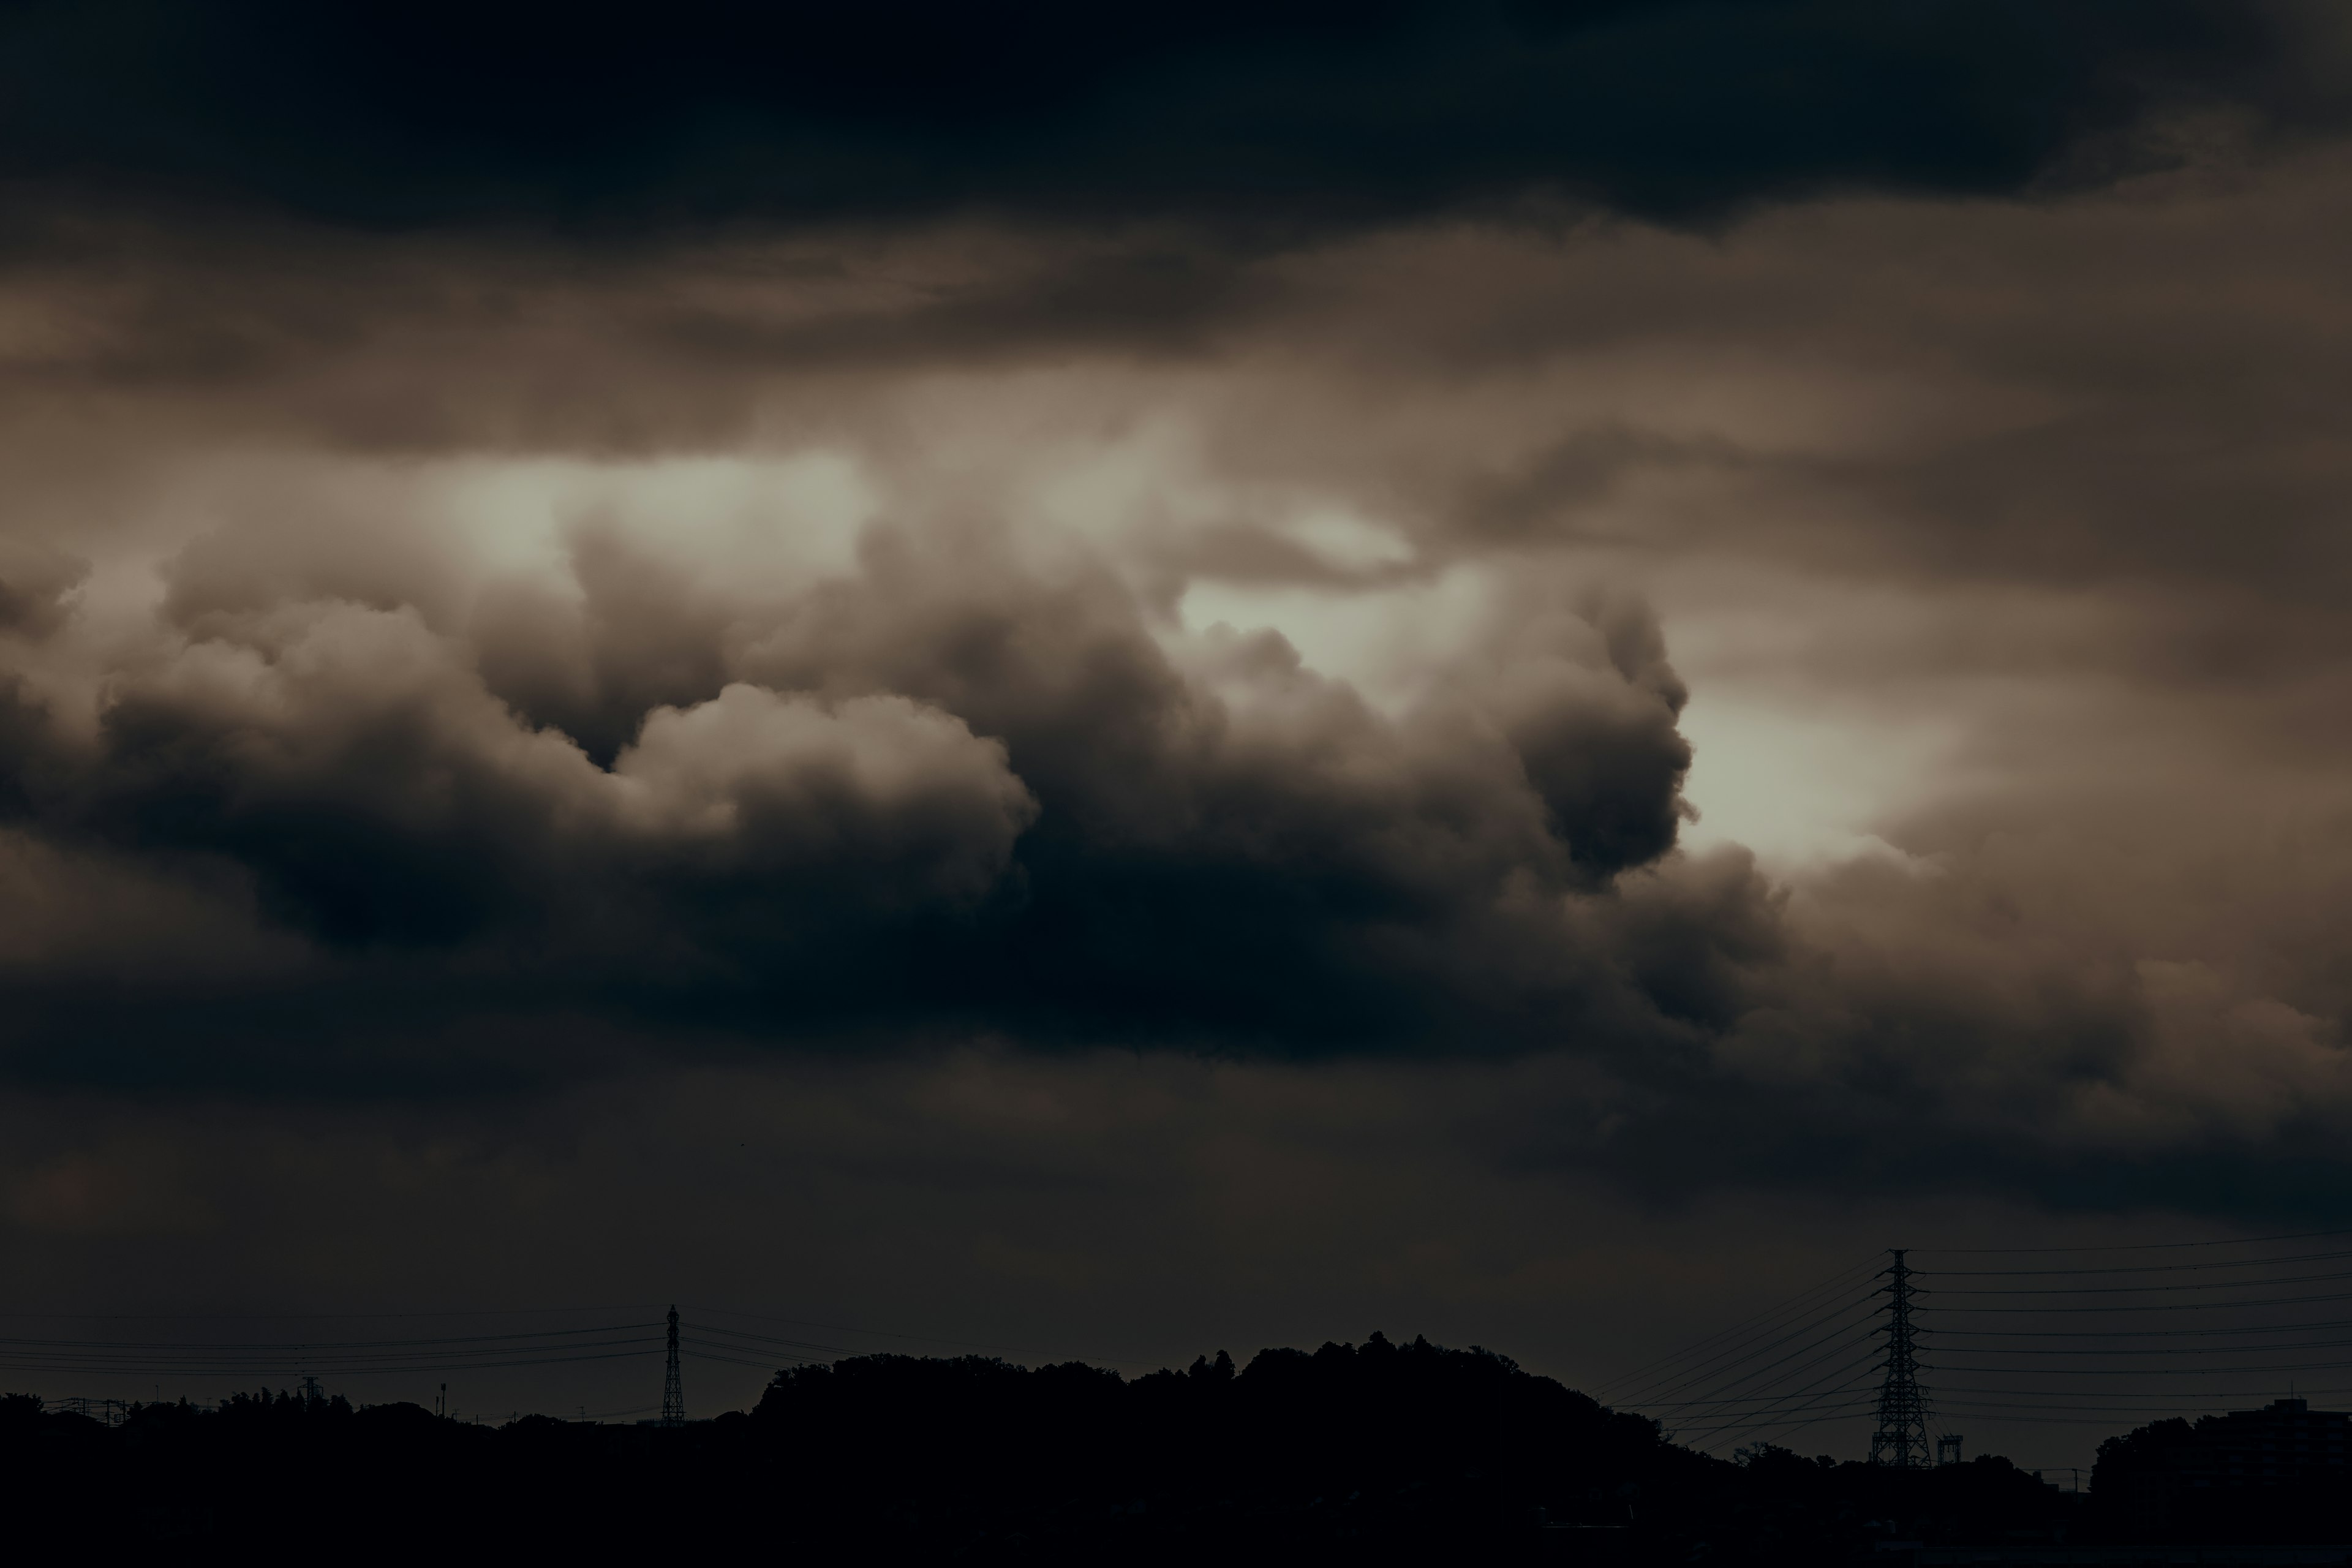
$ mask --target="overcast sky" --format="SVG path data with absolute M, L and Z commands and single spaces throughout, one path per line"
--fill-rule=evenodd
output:
M 2352 28 L 2332 5 L 1841 0 L 1100 8 L 677 5 L 561 24 L 506 7 L 124 4 L 0 9 L 0 1241 L 15 1310 L 251 1313 L 703 1302 L 859 1330 L 1149 1366 L 1371 1331 L 1489 1345 L 1581 1387 L 1887 1247 L 2169 1239 L 2350 1225 L 2352 590 Z M 514 1375 L 467 1396 L 503 1406 L 639 1404 L 638 1363 Z M 704 1408 L 751 1397 L 756 1369 L 690 1372 Z M 2077 1436 L 2016 1431 L 2021 1460 L 2079 1463 Z

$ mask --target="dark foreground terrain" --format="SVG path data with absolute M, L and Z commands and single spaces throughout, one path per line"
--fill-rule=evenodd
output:
M 243 1394 L 215 1408 L 150 1404 L 111 1426 L 14 1395 L 0 1405 L 0 1479 L 11 1554 L 99 1547 L 170 1561 L 593 1556 L 1010 1563 L 1383 1562 L 1819 1563 L 1907 1561 L 1906 1542 L 2020 1549 L 2132 1539 L 2135 1515 L 2049 1488 L 2000 1458 L 1907 1474 L 1760 1448 L 1730 1464 L 1670 1444 L 1647 1419 L 1617 1412 L 1494 1354 L 1374 1337 L 1363 1345 L 1263 1351 L 1239 1370 L 1225 1354 L 1132 1381 L 1076 1363 L 1029 1370 L 984 1358 L 863 1357 L 779 1373 L 755 1409 L 673 1429 L 585 1425 L 531 1415 L 496 1428 L 445 1421 L 410 1404 L 354 1409 L 341 1398 Z M 2298 1496 L 2298 1529 L 2325 1534 L 2341 1512 L 2331 1495 Z M 2234 1521 L 2204 1516 L 2199 1530 L 2229 1531 Z

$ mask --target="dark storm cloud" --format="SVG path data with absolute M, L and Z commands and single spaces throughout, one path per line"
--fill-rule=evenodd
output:
M 756 5 L 706 0 L 658 8 L 388 4 L 322 8 L 260 0 L 189 8 L 115 0 L 104 5 L 15 4 L 0 25 L 0 156 L 16 175 L 116 190 L 234 197 L 363 225 L 543 219 L 595 228 L 743 216 L 825 220 L 919 217 L 969 207 L 1084 219 L 1202 218 L 1286 229 L 1400 218 L 1540 190 L 1671 219 L 1713 216 L 1756 199 L 1854 184 L 1970 194 L 2015 191 L 2064 166 L 2095 177 L 2148 157 L 2142 131 L 2171 111 L 2231 105 L 2291 129 L 2336 107 L 2299 78 L 2301 10 L 2189 0 L 1877 4 L 1865 0 L 1514 0 L 1475 5 L 1201 4 L 1121 8 L 1055 3 L 987 9 L 929 4 Z
M 233 228 L 56 216 L 58 244 L 12 255 L 0 306 L 7 532 L 5 616 L 5 967 L 16 1074 L 127 1089 L 477 1092 L 591 1074 L 637 1050 L 1000 1037 L 1020 1047 L 1109 1041 L 1306 1058 L 1480 1054 L 1544 1068 L 1462 1139 L 1520 1169 L 1595 1168 L 1658 1194 L 1729 1184 L 1975 1183 L 2053 1198 L 2126 1190 L 2291 1206 L 2328 1202 L 2343 1113 L 2344 965 L 2324 935 L 2352 917 L 2338 794 L 2346 676 L 2340 159 L 2323 151 L 2017 202 L 1847 199 L 1777 207 L 1706 237 L 1641 223 L 1422 226 L 1238 258 L 1181 223 L 1112 235 L 1068 220 L 808 229 L 631 248 L 510 234 L 369 235 L 278 218 Z M 1673 849 L 1697 712 L 1775 697 L 1801 721 L 1849 702 L 1873 744 L 1929 721 L 1964 732 L 1916 795 L 1845 822 L 1894 847 L 1860 867 L 1754 866 Z M 733 553 L 725 531 L 815 531 L 782 469 L 814 451 L 875 489 L 861 552 L 821 570 Z M 1843 784 L 1834 752 L 1788 791 L 1738 752 L 1706 802 L 1805 815 Z M 513 542 L 557 515 L 552 566 Z M 1667 637 L 1608 580 L 1647 582 Z M 1318 617 L 1378 620 L 1369 654 Z M 738 467 L 709 494 L 673 470 Z
M 2336 961 L 2306 933 L 2341 927 L 2339 831 L 2251 763 L 2260 746 L 2336 756 L 2326 702 L 2343 639 L 2323 504 L 2339 479 L 2324 431 L 2337 383 L 2332 158 L 2051 204 L 1834 203 L 1759 217 L 1718 241 L 1615 224 L 1554 239 L 1476 226 L 1393 235 L 1253 265 L 1251 304 L 1197 337 L 1062 334 L 1024 306 L 1084 245 L 1002 230 L 560 264 L 545 244 L 362 243 L 281 226 L 287 251 L 172 241 L 97 269 L 18 272 L 10 503 L 31 615 L 7 636 L 15 901 L 12 1071 L 42 1081 L 276 1092 L 476 1092 L 601 1072 L 634 1050 L 964 1038 L 1171 1045 L 1230 1056 L 1548 1055 L 1575 1065 L 1468 1137 L 1525 1168 L 1594 1167 L 1657 1193 L 1734 1181 L 1926 1183 L 1925 1151 L 1986 1184 L 2063 1195 L 2095 1168 L 2190 1199 L 2231 1171 L 2263 1202 L 2265 1152 L 2338 1125 Z M 1764 879 L 1742 858 L 1675 855 L 1685 689 L 1654 617 L 1589 584 L 1727 562 L 1733 612 L 1802 620 L 1775 678 L 1876 693 L 1889 727 L 1934 712 L 1988 724 L 1987 794 L 1874 825 L 1916 863 Z M 1177 606 L 1192 584 L 1394 601 L 1407 698 L 1250 614 Z M 814 526 L 777 455 L 829 450 L 878 489 L 862 549 L 822 570 L 733 554 L 713 520 L 787 540 Z M 1459 633 L 1420 643 L 1412 598 L 1467 571 L 1491 588 Z M 550 525 L 554 564 L 486 566 L 475 542 Z M 1295 524 L 1338 507 L 1376 549 L 1352 564 Z M 709 494 L 660 474 L 735 462 L 742 474 Z M 971 300 L 1003 333 L 933 332 Z M 2213 686 L 2206 649 L 2237 645 L 2241 679 Z M 1106 472 L 1074 501 L 1037 482 Z M 1700 698 L 1742 672 L 1715 655 Z
M 101 1003 L 60 976 L 32 974 L 15 1057 L 36 1076 L 61 1070 L 60 1038 L 31 1019 L 66 1020 L 86 1070 L 97 1017 L 128 1004 L 164 1048 L 322 1026 L 348 1041 L 382 1033 L 383 1007 L 422 1032 L 467 1031 L 478 1011 L 523 1017 L 579 1010 L 780 1041 L 941 1028 L 1251 1051 L 1517 1051 L 1591 1033 L 1596 1047 L 1672 1042 L 1728 1006 L 1725 975 L 1770 948 L 1769 921 L 1679 917 L 1682 878 L 1648 872 L 1673 846 L 1688 752 L 1675 725 L 1684 697 L 1646 608 L 1539 579 L 1414 710 L 1392 718 L 1309 669 L 1278 636 L 1213 631 L 1179 663 L 1156 642 L 1132 594 L 1097 569 L 1024 570 L 994 531 L 868 531 L 860 571 L 761 603 L 712 604 L 592 525 L 573 534 L 574 595 L 485 599 L 467 624 L 440 626 L 404 596 L 397 552 L 315 563 L 215 535 L 182 552 L 148 637 L 117 652 L 85 723 L 20 690 L 9 708 L 7 779 L 19 828 L 64 853 L 126 857 L 151 877 L 204 889 L 314 949 L 310 963 L 194 1004 L 175 980 Z M 1735 876 L 1733 905 L 1761 890 Z
M 87 571 L 86 563 L 49 546 L 0 538 L 0 634 L 37 637 L 55 629 L 66 614 L 64 597 Z

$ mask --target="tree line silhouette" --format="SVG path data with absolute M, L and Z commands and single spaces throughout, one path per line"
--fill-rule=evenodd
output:
M 217 1404 L 138 1404 L 111 1426 L 16 1394 L 0 1398 L 0 1468 L 18 1499 L 10 1534 L 24 1546 L 81 1541 L 94 1520 L 121 1539 L 210 1551 L 263 1532 L 334 1541 L 339 1554 L 364 1561 L 435 1551 L 796 1550 L 831 1558 L 970 1562 L 1425 1561 L 1433 1554 L 1495 1563 L 1890 1563 L 1885 1546 L 1910 1541 L 1993 1543 L 2126 1539 L 2147 1513 L 2096 1504 L 2125 1494 L 2132 1440 L 2110 1444 L 2089 1499 L 2063 1493 L 1998 1458 L 1907 1474 L 1759 1445 L 1726 1462 L 1675 1445 L 1648 1418 L 1612 1409 L 1489 1351 L 1391 1342 L 1377 1332 L 1361 1343 L 1261 1351 L 1241 1367 L 1224 1352 L 1135 1379 L 1076 1362 L 1027 1368 L 989 1357 L 862 1356 L 778 1372 L 752 1409 L 673 1429 L 525 1416 L 496 1426 L 457 1423 L 408 1403 L 354 1407 L 344 1396 L 262 1390 Z

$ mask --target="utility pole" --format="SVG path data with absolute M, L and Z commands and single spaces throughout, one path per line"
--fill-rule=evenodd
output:
M 680 1370 L 679 1347 L 679 1314 L 673 1304 L 667 1312 L 667 1366 L 660 1421 L 663 1426 L 682 1426 L 686 1420 Z
M 1888 1297 L 1887 1344 L 1883 1380 L 1878 1398 L 1876 1427 L 1872 1438 L 1868 1462 L 1901 1469 L 1926 1468 L 1932 1464 L 1925 1400 L 1917 1382 L 1917 1367 L 1911 1315 L 1914 1289 L 1904 1249 L 1893 1249 L 1893 1264 L 1882 1276 L 1890 1281 L 1879 1293 Z

